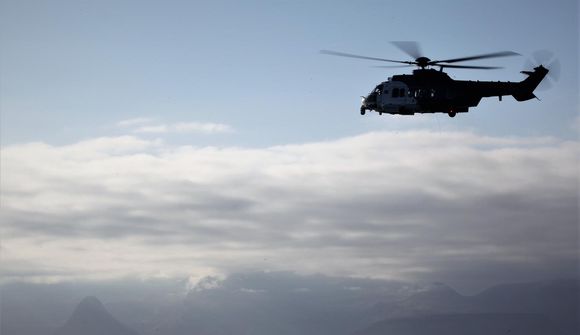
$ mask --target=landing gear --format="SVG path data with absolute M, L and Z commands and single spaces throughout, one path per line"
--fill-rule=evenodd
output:
M 449 117 L 453 117 L 452 118 L 456 116 L 456 112 L 452 111 L 448 112 Z
M 365 115 L 366 111 L 364 107 L 361 107 L 360 109 L 360 113 L 361 115 Z

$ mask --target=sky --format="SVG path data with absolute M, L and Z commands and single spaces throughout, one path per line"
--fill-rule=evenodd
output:
M 578 1 L 442 1 L 436 5 L 426 1 L 3 1 L 0 5 L 0 72 L 2 267 L 5 281 L 58 281 L 133 276 L 202 276 L 252 269 L 448 282 L 470 290 L 500 282 L 574 276 L 578 274 L 578 55 Z M 444 115 L 389 116 L 359 115 L 360 97 L 391 75 L 411 72 L 406 69 L 377 69 L 374 62 L 321 55 L 318 50 L 325 49 L 408 61 L 408 56 L 389 43 L 404 40 L 418 41 L 427 57 L 437 60 L 512 49 L 523 56 L 473 62 L 469 64 L 503 66 L 500 71 L 448 70 L 453 79 L 519 81 L 524 64 L 537 50 L 549 50 L 561 62 L 562 74 L 549 90 L 535 92 L 540 99 L 519 103 L 511 98 L 482 100 L 479 106 L 452 119 Z

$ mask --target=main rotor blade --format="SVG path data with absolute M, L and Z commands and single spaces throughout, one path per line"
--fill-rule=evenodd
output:
M 387 59 L 371 57 L 364 56 L 346 53 L 329 50 L 320 50 L 320 53 L 330 55 L 346 57 L 362 59 L 381 61 L 387 62 L 391 62 L 409 64 L 413 64 L 413 62 L 404 61 L 400 61 Z
M 410 56 L 411 56 L 414 60 L 423 56 L 418 43 L 414 41 L 393 41 L 391 43 Z
M 429 62 L 429 65 L 432 65 L 436 63 L 451 63 L 467 61 L 472 60 L 483 59 L 492 58 L 521 55 L 520 54 L 512 51 L 503 51 L 501 52 L 491 53 L 466 57 L 443 60 L 438 60 Z
M 485 70 L 492 69 L 500 69 L 504 67 L 481 66 L 468 66 L 456 65 L 436 64 L 432 64 L 432 66 L 437 66 L 447 68 L 454 68 L 473 69 L 487 69 Z
M 412 66 L 413 65 L 396 65 L 390 66 L 388 65 L 384 66 L 378 65 L 376 66 L 372 66 L 370 67 L 377 68 L 404 68 Z

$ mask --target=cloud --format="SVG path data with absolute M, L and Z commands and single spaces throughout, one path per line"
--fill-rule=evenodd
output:
M 173 129 L 178 132 L 190 132 L 210 134 L 217 133 L 228 133 L 233 131 L 232 127 L 228 125 L 224 124 L 214 123 L 206 123 L 190 122 L 188 123 L 177 123 L 173 125 Z
M 167 133 L 171 132 L 174 133 L 198 133 L 207 134 L 228 133 L 233 131 L 232 127 L 228 125 L 215 123 L 201 123 L 193 122 L 185 123 L 181 122 L 183 123 L 178 123 L 166 125 L 155 125 L 145 126 L 139 127 L 133 130 L 136 133 Z
M 187 133 L 210 134 L 230 133 L 234 131 L 230 125 L 218 123 L 205 122 L 180 122 L 169 124 L 159 124 L 155 122 L 155 120 L 148 118 L 135 118 L 118 122 L 116 126 L 123 128 L 131 128 L 133 133 L 140 134 L 145 134 L 149 133 L 153 134 L 174 133 Z
M 458 280 L 488 286 L 494 282 L 573 274 L 578 260 L 578 143 L 551 138 L 493 137 L 461 132 L 437 133 L 416 131 L 399 133 L 381 132 L 323 142 L 265 148 L 207 147 L 176 146 L 129 136 L 96 139 L 62 147 L 38 143 L 8 146 L 2 149 L 2 215 L 5 264 L 26 264 L 44 269 L 57 269 L 53 277 L 71 273 L 92 277 L 165 272 L 170 275 L 199 276 L 243 270 L 284 270 L 403 279 L 436 279 L 462 287 Z M 12 276 L 25 269 L 21 266 L 11 269 Z

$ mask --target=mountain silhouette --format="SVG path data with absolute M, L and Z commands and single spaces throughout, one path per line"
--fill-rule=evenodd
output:
M 430 334 L 461 335 L 495 334 L 516 335 L 521 334 L 580 335 L 580 280 L 570 279 L 496 285 L 474 295 L 464 295 L 443 283 L 410 283 L 358 278 L 330 277 L 319 275 L 306 276 L 282 272 L 251 272 L 234 274 L 224 278 L 207 278 L 191 289 L 187 296 L 183 297 L 184 281 L 170 283 L 176 289 L 156 291 L 155 285 L 141 286 L 131 281 L 135 285 L 102 287 L 101 283 L 88 286 L 22 284 L 2 286 L 0 335 L 94 335 L 98 334 L 185 335 L 270 335 L 274 334 L 295 335 L 367 335 L 380 334 L 399 335 Z M 107 302 L 107 309 L 95 297 L 87 297 L 76 307 L 69 302 L 78 302 L 86 293 L 98 291 Z
M 138 333 L 124 325 L 116 319 L 108 312 L 100 301 L 96 297 L 90 296 L 84 298 L 78 305 L 63 327 L 56 331 L 54 335 L 138 335 Z
M 452 314 L 448 315 L 435 315 L 386 320 L 374 324 L 362 331 L 356 333 L 356 335 L 380 335 L 378 334 L 401 335 L 439 334 L 454 335 L 461 335 L 465 334 L 478 335 L 499 334 L 522 335 L 542 335 L 549 334 L 556 335 L 560 333 L 554 325 L 546 316 L 538 314 Z
M 579 312 L 580 282 L 576 280 L 553 280 L 549 281 L 526 283 L 504 284 L 492 287 L 474 296 L 463 296 L 445 285 L 437 285 L 393 304 L 386 303 L 376 304 L 370 312 L 377 318 L 383 316 L 381 320 L 356 333 L 360 335 L 387 334 L 401 335 L 441 333 L 450 334 L 480 334 L 480 330 L 485 330 L 490 333 L 528 334 L 560 334 L 565 335 L 580 334 Z

